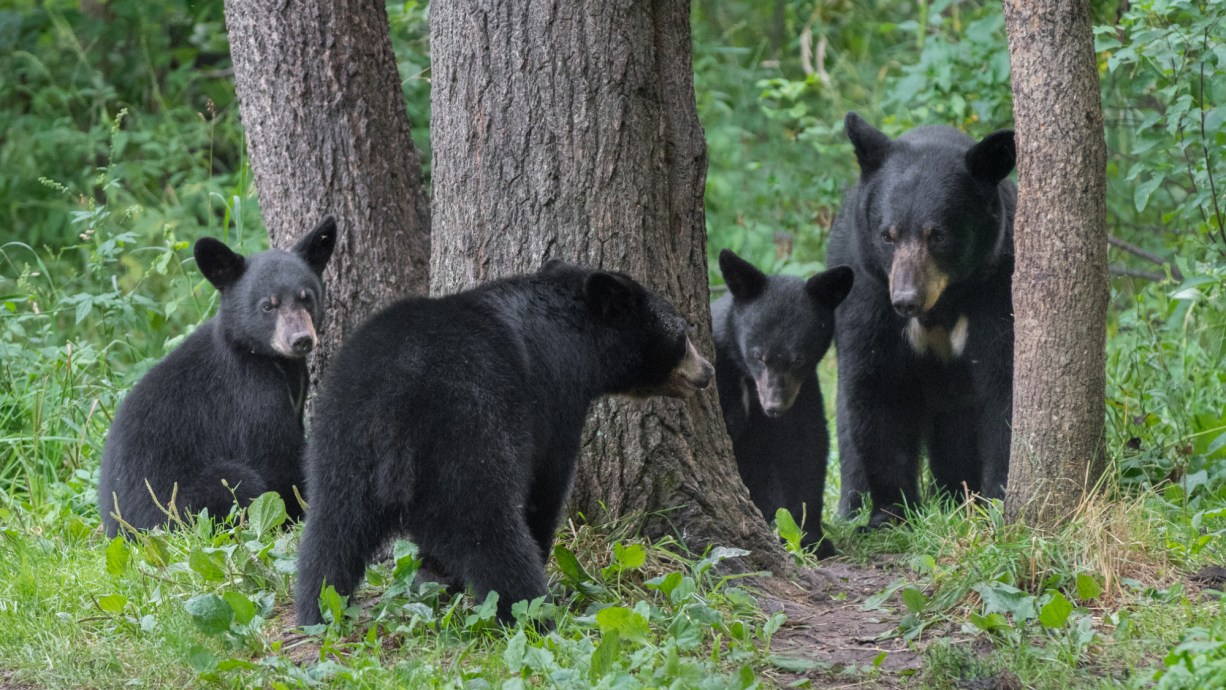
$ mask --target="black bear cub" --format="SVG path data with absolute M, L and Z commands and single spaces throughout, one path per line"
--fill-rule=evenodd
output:
M 389 537 L 405 533 L 415 540 L 430 568 L 446 580 L 467 583 L 481 599 L 490 591 L 499 592 L 498 619 L 509 623 L 513 603 L 547 594 L 545 569 L 563 504 L 572 484 L 585 417 L 593 400 L 607 394 L 680 396 L 709 385 L 715 371 L 688 339 L 686 322 L 669 303 L 624 274 L 587 269 L 554 260 L 535 273 L 507 278 L 446 297 L 403 299 L 369 319 L 346 341 L 332 362 L 315 407 L 307 455 L 308 515 L 298 558 L 297 615 L 301 626 L 322 622 L 318 598 L 325 583 L 344 596 L 354 592 L 374 551 Z
M 270 250 L 245 258 L 211 237 L 199 239 L 193 248 L 199 270 L 221 292 L 220 310 L 143 377 L 121 403 L 106 440 L 99 484 L 99 507 L 108 537 L 121 531 L 121 522 L 140 531 L 167 523 L 167 515 L 155 503 L 150 491 L 164 507 L 174 496 L 174 505 L 184 516 L 206 509 L 213 518 L 227 515 L 236 498 L 243 505 L 268 490 L 280 492 L 292 517 L 301 513 L 292 487 L 302 486 L 303 402 L 309 380 L 305 357 L 314 348 L 322 317 L 322 273 L 332 254 L 337 232 L 335 221 L 329 216 L 288 251 Z
M 870 527 L 902 516 L 902 504 L 917 502 L 920 449 L 925 447 L 937 491 L 955 495 L 968 491 L 991 497 L 1002 497 L 1008 469 L 1012 384 L 1013 322 L 1011 296 L 1015 186 L 1007 178 L 1016 161 L 1013 131 L 996 131 L 978 142 L 949 127 L 920 127 L 893 141 L 851 112 L 844 122 L 860 165 L 860 180 L 847 196 L 833 229 L 827 260 L 851 265 L 857 273 L 854 289 L 836 313 L 838 361 L 838 430 L 843 477 L 841 508 L 845 513 L 857 509 L 866 490 L 873 500 Z
M 853 271 L 842 265 L 805 279 L 783 276 L 768 276 L 726 248 L 719 254 L 719 265 L 729 291 L 712 306 L 716 356 L 716 378 L 722 410 L 739 471 L 753 501 L 769 522 L 780 508 L 786 508 L 799 523 L 804 518 L 804 546 L 816 545 L 819 558 L 837 553 L 825 538 L 821 523 L 829 444 L 824 405 L 815 367 L 830 346 L 834 333 L 834 311 L 852 289 Z

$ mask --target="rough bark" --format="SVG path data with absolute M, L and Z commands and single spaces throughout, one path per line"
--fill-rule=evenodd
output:
M 245 130 L 262 213 L 273 247 L 287 247 L 329 212 L 338 218 L 338 244 L 325 276 L 327 325 L 312 363 L 313 380 L 318 382 L 329 358 L 352 329 L 374 310 L 405 294 L 427 292 L 430 218 L 419 153 L 414 148 L 383 4 L 349 0 L 300 0 L 290 3 L 226 0 L 225 10 L 241 116 Z
M 1016 264 L 1014 278 L 1015 342 L 1013 436 L 1006 504 L 1008 518 L 1039 526 L 1055 524 L 1075 513 L 1086 492 L 1094 486 L 1105 468 L 1105 331 L 1108 289 L 1105 177 L 1106 153 L 1098 78 L 1091 29 L 1090 4 L 1087 0 L 1004 0 L 1011 61 L 1018 156 L 1019 188 L 1015 228 Z
M 697 346 L 712 356 L 703 202 L 707 152 L 693 94 L 688 0 L 603 0 L 481 3 L 458 0 L 431 5 L 434 242 L 431 263 L 432 291 L 445 294 L 505 275 L 537 269 L 546 258 L 555 257 L 629 273 L 670 298 L 691 321 Z M 658 399 L 645 403 L 611 400 L 597 404 L 589 418 L 571 510 L 593 520 L 639 515 L 646 533 L 679 533 L 692 548 L 713 544 L 751 548 L 755 566 L 783 571 L 788 564 L 738 477 L 714 390 L 685 401 Z

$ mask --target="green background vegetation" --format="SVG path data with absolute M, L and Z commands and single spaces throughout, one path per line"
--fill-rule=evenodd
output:
M 693 558 L 674 542 L 647 543 L 615 525 L 568 527 L 554 566 L 556 600 L 522 613 L 558 623 L 554 633 L 493 627 L 488 603 L 469 602 L 412 579 L 419 563 L 406 543 L 369 576 L 382 593 L 364 614 L 334 601 L 333 625 L 310 638 L 284 634 L 296 531 L 278 532 L 282 507 L 270 500 L 230 523 L 125 544 L 100 537 L 94 497 L 104 433 L 125 390 L 215 307 L 216 295 L 192 265 L 190 242 L 209 234 L 249 252 L 267 246 L 245 154 L 219 0 L 6 2 L 0 7 L 0 443 L 0 681 L 76 687 L 140 684 L 307 685 L 323 680 L 378 685 L 391 681 L 443 687 L 600 686 L 748 687 L 811 682 L 826 675 L 872 681 L 876 667 L 832 668 L 772 654 L 771 639 L 785 621 L 757 610 L 743 586 L 712 568 L 728 551 Z M 1028 687 L 1210 687 L 1226 676 L 1226 617 L 1217 598 L 1191 583 L 1190 576 L 1223 559 L 1226 522 L 1226 257 L 1226 2 L 1138 0 L 1093 4 L 1108 147 L 1108 226 L 1114 237 L 1169 260 L 1171 269 L 1113 249 L 1116 267 L 1158 275 L 1115 280 L 1108 347 L 1109 475 L 1101 494 L 1062 532 L 1040 535 L 1004 525 L 996 509 L 930 505 L 907 527 L 864 536 L 835 519 L 832 533 L 851 563 L 891 562 L 898 577 L 875 604 L 899 623 L 892 634 L 927 646 L 918 681 L 932 687 L 1013 675 Z M 977 136 L 1011 125 L 1009 68 L 999 3 L 974 1 L 702 0 L 694 8 L 694 65 L 699 109 L 709 144 L 707 203 L 710 250 L 729 247 L 770 269 L 804 276 L 822 267 L 829 224 L 857 170 L 840 126 L 845 111 L 856 110 L 894 136 L 917 124 L 948 123 Z M 427 7 L 410 1 L 387 5 L 415 141 L 428 155 L 429 81 Z M 833 383 L 830 359 L 821 367 L 825 386 Z

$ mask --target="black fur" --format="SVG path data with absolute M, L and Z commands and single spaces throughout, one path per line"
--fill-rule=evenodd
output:
M 404 299 L 374 316 L 349 338 L 334 359 L 316 403 L 307 458 L 310 509 L 298 559 L 297 616 L 303 626 L 322 621 L 317 599 L 325 582 L 345 596 L 354 592 L 374 551 L 390 535 L 409 534 L 433 569 L 448 580 L 468 583 L 482 599 L 490 590 L 500 592 L 498 619 L 509 622 L 512 603 L 546 594 L 545 570 L 561 509 L 571 486 L 585 417 L 592 401 L 607 393 L 678 394 L 710 383 L 714 369 L 692 349 L 684 321 L 671 305 L 623 274 L 594 271 L 551 260 L 539 273 L 501 280 L 448 297 Z
M 289 251 L 269 250 L 245 259 L 213 238 L 203 238 L 194 245 L 198 268 L 222 294 L 218 315 L 207 321 L 136 384 L 119 408 L 106 440 L 99 485 L 99 507 L 106 532 L 111 538 L 121 530 L 114 515 L 116 504 L 124 522 L 141 531 L 167 523 L 167 518 L 150 497 L 149 486 L 166 506 L 177 483 L 176 507 L 183 516 L 206 509 L 213 518 L 227 515 L 236 498 L 244 505 L 267 490 L 280 492 L 292 516 L 301 513 L 292 486 L 302 486 L 302 404 L 309 380 L 304 355 L 314 343 L 314 326 L 321 324 L 323 292 L 321 276 L 335 246 L 336 224 L 330 216 Z M 303 332 L 285 330 L 286 318 L 306 328 Z M 282 338 L 274 345 L 274 334 L 280 321 Z M 274 300 L 279 306 L 265 312 Z
M 829 248 L 829 262 L 850 264 L 856 271 L 855 287 L 836 313 L 839 381 L 838 427 L 842 473 L 841 511 L 846 514 L 859 508 L 863 491 L 871 494 L 875 508 L 869 524 L 878 525 L 901 514 L 900 503 L 918 501 L 918 465 L 921 446 L 926 446 L 937 489 L 959 495 L 963 486 L 989 497 L 1002 497 L 1008 468 L 1012 382 L 1013 321 L 1011 303 L 1015 186 L 1006 178 L 1015 163 L 1013 132 L 997 131 L 978 143 L 949 127 L 921 127 L 893 141 L 850 112 L 845 123 L 862 170 L 858 182 L 848 195 L 835 224 Z M 909 285 L 915 275 L 890 271 L 902 247 L 921 248 L 933 275 L 943 275 L 947 286 L 933 305 L 891 283 L 892 274 Z M 948 334 L 942 345 L 921 353 L 915 332 Z M 952 337 L 964 317 L 963 338 Z
M 716 378 L 724 417 L 740 473 L 756 506 L 770 522 L 779 508 L 787 508 L 798 522 L 805 518 L 804 546 L 816 545 L 819 558 L 837 553 L 825 538 L 821 523 L 829 443 L 824 404 L 816 372 L 817 364 L 828 349 L 834 335 L 834 311 L 852 289 L 853 270 L 843 265 L 805 279 L 766 275 L 725 248 L 718 258 L 729 293 L 713 304 L 713 325 L 716 349 Z

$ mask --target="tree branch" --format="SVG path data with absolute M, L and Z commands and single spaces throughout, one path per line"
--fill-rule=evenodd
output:
M 1131 243 L 1109 234 L 1108 241 L 1110 245 L 1141 258 L 1158 265 L 1169 267 L 1172 277 L 1178 281 L 1183 281 L 1183 275 L 1173 263 L 1160 256 Z M 1112 272 L 1123 275 L 1135 275 L 1139 278 L 1157 274 L 1142 271 L 1131 273 L 1125 273 L 1117 272 L 1113 266 Z M 1154 280 L 1162 280 L 1164 276 L 1157 278 L 1150 278 Z

